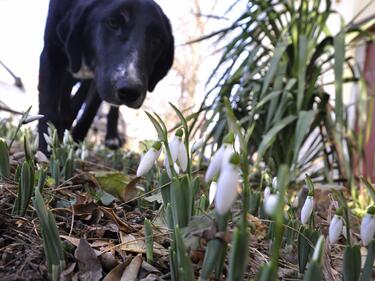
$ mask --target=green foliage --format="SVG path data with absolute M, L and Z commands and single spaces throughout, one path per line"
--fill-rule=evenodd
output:
M 20 172 L 20 179 L 18 187 L 18 193 L 13 208 L 13 213 L 20 216 L 24 216 L 33 194 L 34 187 L 35 171 L 33 161 L 33 155 L 30 148 L 28 141 L 26 137 L 24 137 L 25 161 L 22 165 Z
M 38 188 L 35 191 L 35 196 L 33 202 L 35 208 L 39 219 L 43 243 L 44 252 L 46 256 L 49 273 L 51 280 L 59 280 L 60 274 L 65 267 L 65 263 L 64 254 L 58 230 L 53 214 L 48 210 L 43 201 L 43 198 Z
M 347 141 L 347 118 L 342 97 L 342 89 L 345 82 L 358 80 L 354 75 L 344 77 L 344 67 L 346 63 L 352 69 L 346 54 L 346 50 L 349 43 L 348 33 L 359 34 L 360 30 L 344 26 L 336 36 L 328 32 L 327 20 L 335 13 L 332 9 L 330 0 L 318 1 L 309 1 L 249 0 L 246 8 L 230 27 L 221 32 L 219 38 L 229 38 L 229 42 L 225 45 L 223 54 L 211 77 L 211 83 L 216 79 L 214 89 L 207 96 L 202 106 L 207 118 L 206 128 L 216 119 L 209 136 L 220 144 L 229 127 L 226 123 L 224 100 L 228 99 L 238 122 L 244 130 L 255 126 L 247 144 L 250 153 L 258 152 L 258 161 L 265 161 L 266 165 L 275 173 L 281 164 L 286 164 L 296 178 L 306 172 L 319 159 L 324 159 L 320 168 L 315 168 L 311 176 L 326 179 L 331 167 L 339 167 L 339 172 L 346 178 L 351 178 L 350 159 L 343 153 L 344 149 L 353 149 L 349 144 L 356 140 Z M 335 85 L 335 98 L 326 91 L 322 81 L 326 74 L 335 74 L 335 80 L 327 82 Z M 326 150 L 328 146 L 335 152 L 328 157 Z
M 10 176 L 10 172 L 9 155 L 9 151 L 8 146 L 5 139 L 0 138 L 0 178 L 9 178 Z

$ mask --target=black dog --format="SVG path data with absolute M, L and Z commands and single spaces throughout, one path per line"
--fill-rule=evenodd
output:
M 45 152 L 47 146 L 43 136 L 47 131 L 47 121 L 52 122 L 57 129 L 60 139 L 65 129 L 70 129 L 82 104 L 86 103 L 84 111 L 73 130 L 73 137 L 78 141 L 84 138 L 100 105 L 103 100 L 117 106 L 124 104 L 132 108 L 139 108 L 142 104 L 148 91 L 153 91 L 156 85 L 167 73 L 172 66 L 174 54 L 174 42 L 169 21 L 159 6 L 152 0 L 51 0 L 50 3 L 44 38 L 44 47 L 40 60 L 39 85 L 39 112 L 45 116 L 39 123 L 39 149 Z M 108 116 L 107 140 L 117 137 L 117 126 L 118 108 L 112 107 Z M 81 82 L 80 88 L 74 96 L 69 95 L 73 87 L 77 82 Z

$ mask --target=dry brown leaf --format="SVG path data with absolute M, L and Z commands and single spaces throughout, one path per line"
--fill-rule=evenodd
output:
M 126 266 L 125 263 L 120 263 L 122 264 L 119 264 L 107 274 L 103 280 L 104 281 L 120 281 L 123 273 Z
M 75 257 L 78 262 L 80 280 L 88 281 L 92 281 L 101 280 L 102 276 L 102 267 L 99 261 L 95 252 L 91 247 L 89 243 L 85 239 L 81 239 L 75 252 Z
M 110 252 L 105 252 L 100 255 L 99 258 L 103 268 L 104 268 L 104 270 L 108 272 L 109 271 L 116 267 L 119 263 L 113 253 L 109 251 Z
M 119 226 L 120 230 L 126 233 L 130 233 L 135 232 L 135 229 L 125 222 L 120 218 L 116 215 L 112 208 L 100 207 L 99 207 L 106 217 L 110 219 L 114 222 Z
M 83 216 L 92 215 L 92 212 L 98 208 L 98 207 L 95 203 L 91 202 L 90 203 L 78 204 L 76 204 L 70 207 L 72 209 L 73 207 L 74 211 L 74 214 L 79 216 Z
M 135 233 L 134 235 L 130 234 L 126 234 L 120 231 L 120 235 L 121 243 L 120 249 L 127 252 L 139 253 L 144 254 L 146 253 L 146 245 L 144 239 L 144 237 L 138 236 Z M 153 244 L 154 254 L 162 256 L 166 256 L 169 254 L 167 249 L 166 249 L 161 245 L 155 242 Z
M 121 281 L 133 281 L 137 280 L 137 277 L 143 260 L 141 254 L 139 254 L 135 257 L 134 257 L 130 264 L 128 265 L 123 273 L 122 278 L 121 276 Z
M 136 184 L 138 183 L 141 178 L 142 177 L 136 177 L 129 182 L 126 187 L 123 191 L 119 193 L 120 198 L 125 202 L 131 201 L 131 200 L 135 199 L 138 195 L 138 189 L 136 188 Z

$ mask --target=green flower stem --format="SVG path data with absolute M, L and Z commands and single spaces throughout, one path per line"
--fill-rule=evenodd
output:
M 144 222 L 145 241 L 146 245 L 146 257 L 147 261 L 149 264 L 153 264 L 154 260 L 153 255 L 153 232 L 151 222 L 147 219 L 145 219 Z
M 289 181 L 289 170 L 287 165 L 281 165 L 279 169 L 277 177 L 278 183 L 277 190 L 279 190 L 279 196 L 276 214 L 274 227 L 274 236 L 275 238 L 272 245 L 272 250 L 271 252 L 272 254 L 271 258 L 272 270 L 277 273 L 278 261 L 280 254 L 280 249 L 283 237 L 284 226 L 283 222 L 284 218 L 283 219 L 284 213 L 284 196 L 286 187 Z

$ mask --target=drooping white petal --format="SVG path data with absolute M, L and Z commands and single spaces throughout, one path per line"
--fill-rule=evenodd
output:
M 266 201 L 270 195 L 271 194 L 271 190 L 269 186 L 266 186 L 264 190 L 264 201 Z
M 212 181 L 209 188 L 209 204 L 211 205 L 213 203 L 217 190 L 217 183 L 216 181 Z
M 158 157 L 158 151 L 157 151 L 153 148 L 152 148 L 146 152 L 146 153 L 142 158 L 138 167 L 136 175 L 139 177 L 144 175 L 149 172 Z
M 375 229 L 375 218 L 373 215 L 366 213 L 363 218 L 361 223 L 360 230 L 360 235 L 362 242 L 364 246 L 368 246 L 373 239 L 374 239 Z
M 307 224 L 309 220 L 313 210 L 314 205 L 314 201 L 313 196 L 307 196 L 307 197 L 301 211 L 301 220 L 302 224 Z
M 176 162 L 176 161 L 178 157 L 179 151 L 181 140 L 178 136 L 174 136 L 172 140 L 170 141 L 168 145 L 170 150 L 172 160 L 174 161 L 172 162 Z
M 168 157 L 166 156 L 164 160 L 164 166 L 166 170 L 167 174 L 169 177 L 170 178 L 174 177 L 173 176 L 169 163 Z M 179 175 L 179 168 L 176 163 L 173 163 L 173 168 L 177 175 L 178 173 Z
M 191 152 L 192 154 L 196 152 L 203 146 L 204 142 L 204 140 L 202 139 L 197 140 L 194 144 L 193 144 L 191 148 Z
M 216 152 L 211 159 L 211 160 L 207 169 L 205 177 L 205 181 L 208 182 L 217 175 L 220 169 L 224 152 L 224 148 L 222 145 Z
M 264 201 L 264 209 L 267 215 L 268 214 L 270 216 L 274 216 L 276 213 L 278 202 L 278 195 L 276 194 L 270 194 L 268 197 L 268 199 Z
M 179 148 L 178 159 L 177 159 L 181 169 L 184 173 L 186 171 L 188 162 L 188 157 L 186 148 L 183 142 L 181 141 Z
M 224 169 L 227 166 L 233 165 L 230 162 L 230 158 L 231 158 L 234 152 L 233 146 L 229 144 L 224 144 L 223 147 L 224 147 L 224 151 L 223 153 L 221 165 L 220 169 Z
M 215 208 L 217 212 L 221 215 L 226 214 L 229 210 L 237 197 L 237 185 L 239 178 L 239 174 L 238 167 L 234 165 L 231 165 L 226 167 L 226 168 L 222 170 L 217 183 L 217 190 L 215 198 Z
M 338 240 L 342 232 L 343 226 L 343 221 L 342 217 L 335 214 L 330 223 L 329 228 L 329 242 L 332 244 L 336 243 Z

